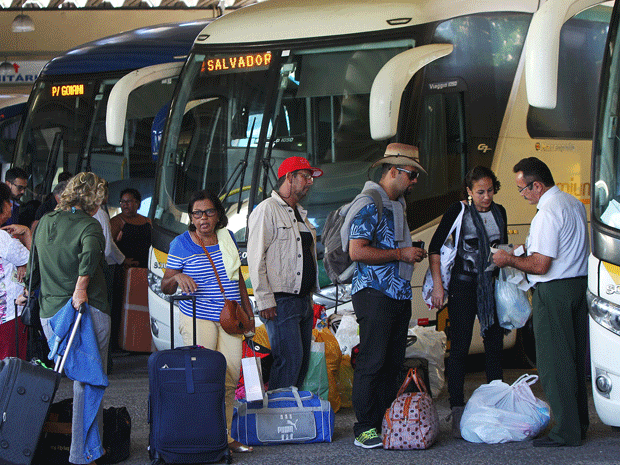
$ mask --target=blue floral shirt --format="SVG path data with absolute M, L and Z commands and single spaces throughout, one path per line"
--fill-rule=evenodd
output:
M 412 299 L 411 283 L 399 276 L 399 267 L 398 260 L 377 265 L 368 265 L 357 261 L 352 283 L 352 294 L 369 287 L 382 292 L 393 299 L 402 300 L 408 300 Z M 375 240 L 374 233 L 376 228 L 376 242 L 374 246 L 380 249 L 393 249 L 397 247 L 394 238 L 394 218 L 392 210 L 384 207 L 381 220 L 378 225 L 378 215 L 376 205 L 371 203 L 360 210 L 352 221 L 349 235 L 349 239 L 368 239 L 371 243 Z

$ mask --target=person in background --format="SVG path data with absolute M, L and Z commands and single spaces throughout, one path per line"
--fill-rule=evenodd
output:
M 429 245 L 429 265 L 433 278 L 432 304 L 436 308 L 442 308 L 445 298 L 441 272 L 441 248 L 445 242 L 452 227 L 464 207 L 457 251 L 449 285 L 450 355 L 447 361 L 447 377 L 452 419 L 452 435 L 460 439 L 460 423 L 465 404 L 464 385 L 466 361 L 471 342 L 475 318 L 479 318 L 485 349 L 485 367 L 487 382 L 503 378 L 502 361 L 503 339 L 505 330 L 499 326 L 496 312 L 493 281 L 498 269 L 486 271 L 490 263 L 490 246 L 507 243 L 507 219 L 505 207 L 494 203 L 493 198 L 500 188 L 500 183 L 494 173 L 486 167 L 477 166 L 468 172 L 464 180 L 463 193 L 468 200 L 452 204 L 445 213 Z
M 150 219 L 138 213 L 141 202 L 141 194 L 136 189 L 128 188 L 121 191 L 120 200 L 121 213 L 113 217 L 110 222 L 112 237 L 120 250 L 126 257 L 131 259 L 134 265 L 145 269 L 148 265 L 148 259 L 149 249 L 151 245 L 151 223 Z
M 343 251 L 348 249 L 351 260 L 356 263 L 351 290 L 353 306 L 359 326 L 360 347 L 354 371 L 352 401 L 357 420 L 354 425 L 355 445 L 366 449 L 383 447 L 380 433 L 384 413 L 396 397 L 398 390 L 398 375 L 404 362 L 408 327 L 411 316 L 411 280 L 415 263 L 422 261 L 426 256 L 425 249 L 413 247 L 407 220 L 405 195 L 410 192 L 416 182 L 420 172 L 426 172 L 419 162 L 417 148 L 408 144 L 392 143 L 387 146 L 383 157 L 370 167 L 382 166 L 381 177 L 378 183 L 367 181 L 363 190 L 376 190 L 383 200 L 383 210 L 380 221 L 377 206 L 369 196 L 358 195 L 346 210 L 342 233 L 348 236 L 348 243 L 343 240 Z
M 166 269 L 160 287 L 165 294 L 173 294 L 180 288 L 183 294 L 196 294 L 197 336 L 197 344 L 220 352 L 225 356 L 227 364 L 226 375 L 226 418 L 229 431 L 232 420 L 235 391 L 240 375 L 242 352 L 242 335 L 232 335 L 225 332 L 219 324 L 220 314 L 224 305 L 224 298 L 238 301 L 253 323 L 254 318 L 245 283 L 241 273 L 239 252 L 232 232 L 226 228 L 228 221 L 225 211 L 219 199 L 210 191 L 201 190 L 192 194 L 188 204 L 188 213 L 191 219 L 188 231 L 177 237 L 171 242 Z M 180 331 L 185 345 L 193 345 L 193 319 L 192 305 L 190 301 L 180 301 Z M 232 439 L 229 434 L 229 447 L 234 452 L 251 452 L 252 448 Z M 216 275 L 216 271 L 225 291 L 225 298 L 222 294 Z M 213 267 L 206 253 L 210 254 L 217 272 Z
M 249 271 L 256 303 L 261 319 L 265 325 L 274 358 L 270 373 L 269 384 L 270 390 L 294 386 L 301 387 L 308 371 L 313 323 L 312 292 L 318 289 L 318 271 L 316 251 L 316 229 L 308 219 L 306 210 L 299 203 L 307 194 L 315 179 L 323 174 L 322 170 L 315 168 L 303 157 L 291 157 L 284 160 L 279 167 L 276 187 L 268 198 L 255 207 L 249 218 L 249 230 L 247 247 Z
M 108 302 L 111 307 L 110 313 L 111 317 L 110 344 L 110 349 L 108 352 L 108 373 L 111 372 L 113 362 L 112 357 L 112 351 L 118 349 L 118 341 L 121 315 L 113 305 L 114 299 L 114 271 L 115 267 L 121 265 L 125 267 L 134 266 L 138 263 L 128 258 L 120 251 L 112 236 L 109 216 L 104 207 L 108 202 L 107 194 L 101 206 L 93 216 L 101 225 L 105 240 L 105 249 L 104 254 L 106 262 L 103 267 L 108 291 Z M 106 191 L 108 186 L 106 182 Z
M 36 226 L 44 214 L 54 210 L 56 207 L 63 191 L 67 184 L 67 181 L 62 181 L 57 184 L 53 189 L 50 198 L 43 202 L 36 211 L 32 224 L 30 228 L 33 235 L 36 227 Z
M 31 244 L 31 237 L 29 229 L 22 225 L 15 224 L 3 227 L 0 231 L 0 360 L 9 357 L 18 357 L 26 359 L 26 351 L 27 335 L 26 328 L 19 318 L 15 318 L 15 300 L 23 293 L 24 287 L 23 280 L 26 270 Z M 0 184 L 0 223 L 5 222 L 11 214 L 11 192 L 7 184 Z M 16 347 L 15 325 L 18 325 L 19 335 L 18 343 Z
M 5 184 L 9 187 L 11 194 L 11 216 L 1 225 L 4 226 L 14 224 L 18 224 L 20 204 L 20 200 L 27 188 L 28 184 L 28 175 L 26 171 L 18 167 L 8 169 L 5 175 Z
M 96 213 L 107 194 L 104 180 L 89 172 L 82 172 L 72 178 L 62 193 L 57 209 L 43 216 L 37 227 L 34 241 L 36 250 L 32 269 L 28 271 L 28 279 L 33 279 L 33 289 L 40 285 L 39 303 L 42 327 L 51 349 L 55 346 L 55 342 L 69 337 L 63 322 L 73 319 L 73 309 L 78 310 L 82 304 L 89 304 L 80 328 L 80 350 L 73 346 L 68 355 L 75 358 L 66 364 L 67 376 L 75 380 L 73 386 L 73 409 L 71 443 L 69 462 L 76 464 L 94 463 L 105 451 L 101 443 L 102 408 L 101 401 L 107 381 L 105 374 L 110 331 L 110 319 L 106 285 L 103 271 L 105 242 L 101 226 L 92 216 Z M 86 343 L 94 341 L 94 351 L 84 352 Z M 70 374 L 69 367 L 77 370 Z
M 548 435 L 534 440 L 533 447 L 579 446 L 585 438 L 589 424 L 586 376 L 586 346 L 588 334 L 588 311 L 586 299 L 589 246 L 587 219 L 584 205 L 573 196 L 560 190 L 555 184 L 551 171 L 546 164 L 536 157 L 521 159 L 514 167 L 517 188 L 527 202 L 537 206 L 537 212 L 532 221 L 525 246 L 525 255 L 519 256 L 500 250 L 493 255 L 493 262 L 500 267 L 510 266 L 526 273 L 529 281 L 535 285 L 532 301 L 533 310 L 532 314 L 536 349 L 536 363 L 542 385 L 554 416 L 555 423 Z

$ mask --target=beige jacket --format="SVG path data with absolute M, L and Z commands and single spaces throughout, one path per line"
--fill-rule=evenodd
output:
M 252 212 L 249 218 L 249 227 L 247 247 L 247 258 L 250 277 L 256 303 L 259 311 L 276 306 L 274 293 L 281 292 L 296 294 L 300 290 L 302 278 L 303 256 L 301 236 L 293 209 L 273 190 L 270 198 L 261 202 Z M 318 268 L 316 254 L 316 230 L 308 220 L 306 211 L 299 204 L 297 208 L 304 222 L 314 237 L 312 253 L 317 271 L 314 291 L 318 290 Z

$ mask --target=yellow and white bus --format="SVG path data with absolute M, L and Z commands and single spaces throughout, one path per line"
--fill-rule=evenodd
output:
M 150 259 L 149 302 L 153 339 L 158 349 L 169 345 L 169 305 L 159 287 L 171 239 L 188 229 L 187 201 L 191 192 L 205 187 L 220 194 L 229 217 L 229 225 L 243 251 L 246 243 L 248 212 L 272 191 L 279 162 L 292 155 L 302 155 L 324 171 L 303 203 L 320 235 L 327 214 L 352 198 L 362 189 L 370 163 L 380 157 L 389 141 L 416 144 L 429 175 L 421 177 L 408 199 L 408 219 L 414 239 L 428 244 L 444 210 L 460 197 L 462 178 L 471 167 L 480 164 L 493 168 L 504 185 L 495 199 L 508 209 L 510 242 L 524 243 L 534 211 L 522 201 L 513 185 L 512 167 L 520 158 L 536 155 L 549 164 L 560 187 L 589 204 L 590 154 L 597 85 L 611 8 L 597 5 L 582 12 L 556 8 L 557 1 L 521 0 L 328 0 L 272 0 L 235 11 L 209 24 L 198 37 L 181 74 L 162 139 L 158 163 L 158 177 L 150 213 L 154 226 L 153 249 Z M 526 96 L 526 55 L 539 46 L 528 39 L 534 16 L 544 12 L 547 5 L 558 11 L 548 33 L 559 41 L 559 79 L 556 86 L 558 102 L 556 110 L 542 110 L 529 105 Z M 313 297 L 331 310 L 336 304 L 351 307 L 347 286 L 334 287 L 321 268 L 321 292 Z M 420 264 L 414 275 L 413 321 L 436 318 L 421 300 L 421 286 L 427 263 Z M 515 333 L 506 338 L 506 346 L 515 346 Z
M 616 3 L 613 13 L 602 71 L 599 100 L 592 154 L 592 202 L 591 219 L 592 251 L 589 259 L 588 278 L 589 328 L 591 361 L 592 389 L 596 410 L 603 423 L 620 428 L 620 202 L 620 154 L 618 117 L 620 113 L 620 51 L 617 47 L 619 35 L 620 5 Z

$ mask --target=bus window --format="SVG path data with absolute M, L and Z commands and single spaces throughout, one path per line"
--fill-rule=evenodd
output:
M 562 28 L 560 38 L 557 101 L 556 109 L 543 109 L 530 106 L 528 114 L 527 127 L 529 134 L 533 138 L 591 139 L 595 120 L 598 85 L 609 21 L 609 11 L 602 18 L 594 18 L 582 19 L 580 14 L 567 21 Z

